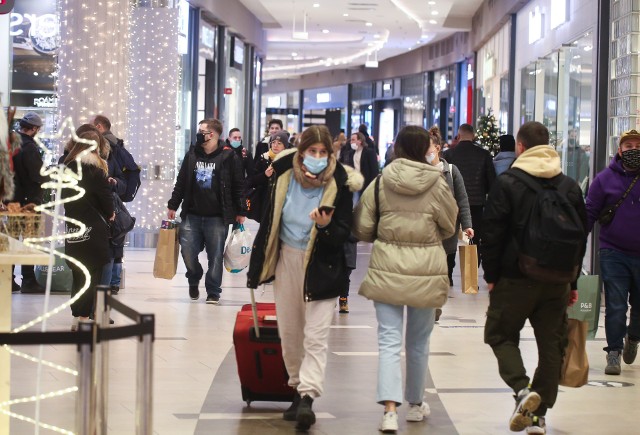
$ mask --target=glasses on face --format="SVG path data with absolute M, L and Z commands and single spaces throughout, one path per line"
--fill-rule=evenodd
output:
M 198 130 L 198 133 L 206 135 L 209 134 L 213 133 L 209 131 Z

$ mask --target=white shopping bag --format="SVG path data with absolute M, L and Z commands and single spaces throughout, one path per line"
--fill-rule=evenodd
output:
M 224 253 L 224 265 L 227 271 L 233 273 L 238 273 L 244 269 L 249 265 L 252 247 L 252 235 L 250 231 L 246 230 L 242 224 L 234 225 L 232 233 L 226 245 Z

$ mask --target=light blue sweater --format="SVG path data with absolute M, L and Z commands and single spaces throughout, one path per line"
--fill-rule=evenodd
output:
M 310 239 L 310 234 L 314 221 L 309 218 L 309 215 L 313 209 L 319 206 L 324 188 L 324 187 L 311 188 L 305 189 L 296 181 L 294 176 L 292 175 L 283 206 L 280 235 L 280 240 L 285 244 L 296 249 L 305 250 Z

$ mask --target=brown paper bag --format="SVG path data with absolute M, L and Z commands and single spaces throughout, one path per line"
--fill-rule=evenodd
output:
M 589 325 L 587 321 L 581 321 L 573 319 L 568 319 L 568 342 L 565 351 L 561 374 L 560 385 L 568 387 L 580 387 L 588 383 L 588 379 L 589 365 L 586 350 L 586 341 Z
M 175 275 L 177 270 L 178 256 L 179 251 L 178 234 L 177 228 L 171 229 L 160 229 L 154 264 L 153 274 L 155 278 L 172 279 Z
M 463 245 L 459 247 L 459 253 L 461 273 L 462 291 L 465 294 L 478 294 L 478 261 L 477 246 L 472 244 L 467 245 Z

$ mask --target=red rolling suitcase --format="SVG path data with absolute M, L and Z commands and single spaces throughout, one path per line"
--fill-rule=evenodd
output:
M 293 401 L 295 390 L 288 386 L 288 377 L 282 355 L 282 350 L 277 328 L 276 312 L 274 303 L 262 303 L 256 304 L 252 289 L 251 296 L 252 304 L 244 305 L 237 315 L 233 337 L 243 400 L 249 405 L 253 401 Z

